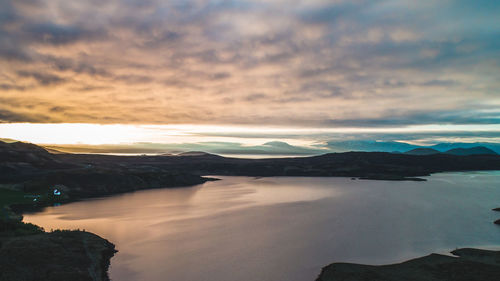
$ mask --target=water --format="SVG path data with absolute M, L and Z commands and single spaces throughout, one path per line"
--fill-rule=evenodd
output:
M 39 213 L 26 215 L 25 220 L 42 226 L 47 230 L 61 228 L 68 229 L 84 229 L 100 235 L 115 243 L 119 252 L 111 261 L 110 277 L 116 281 L 200 280 L 291 281 L 314 280 L 322 267 L 332 262 L 352 262 L 376 264 L 395 262 L 427 254 L 431 252 L 452 250 L 458 247 L 471 246 L 494 247 L 500 245 L 500 227 L 491 223 L 500 217 L 500 213 L 490 209 L 500 206 L 500 172 L 439 173 L 430 177 L 427 182 L 403 182 L 352 180 L 348 178 L 282 178 L 219 177 L 223 180 L 188 188 L 149 190 L 48 208 Z

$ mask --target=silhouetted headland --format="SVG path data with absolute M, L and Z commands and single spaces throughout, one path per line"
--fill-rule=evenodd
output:
M 109 280 L 107 271 L 109 266 L 111 257 L 115 254 L 115 246 L 108 241 L 92 233 L 77 230 L 73 231 L 61 230 L 46 232 L 38 226 L 20 221 L 23 218 L 10 212 L 7 208 L 0 207 L 0 280 L 18 280 L 31 281 L 40 280 L 63 281 L 69 280 L 76 281 L 102 281 Z
M 398 281 L 402 280 L 415 281 L 487 281 L 500 280 L 500 251 L 495 251 L 467 248 L 455 250 L 451 252 L 455 257 L 446 255 L 434 254 L 410 260 L 402 263 L 377 266 L 347 263 L 333 263 L 323 268 L 320 274 L 316 281 L 332 281 L 336 280 L 351 281 Z

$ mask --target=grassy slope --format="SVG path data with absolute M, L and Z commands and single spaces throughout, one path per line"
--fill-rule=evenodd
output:
M 14 204 L 20 204 L 29 203 L 33 201 L 33 199 L 31 198 L 25 198 L 24 196 L 29 194 L 20 191 L 5 189 L 0 188 L 0 208 L 3 208 L 2 209 L 7 206 Z

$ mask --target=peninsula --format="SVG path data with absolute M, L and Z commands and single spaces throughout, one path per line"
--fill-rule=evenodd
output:
M 0 187 L 36 194 L 45 193 L 56 186 L 63 192 L 61 198 L 67 201 L 126 192 L 143 189 L 188 186 L 200 184 L 212 179 L 206 175 L 252 176 L 301 176 L 346 177 L 381 180 L 424 180 L 418 177 L 428 176 L 433 173 L 442 172 L 481 170 L 500 170 L 500 155 L 492 154 L 460 155 L 444 154 L 414 155 L 378 152 L 357 152 L 333 153 L 308 157 L 258 159 L 229 158 L 206 153 L 186 153 L 178 155 L 136 156 L 123 156 L 88 154 L 51 153 L 37 145 L 19 142 L 9 143 L 0 142 Z
M 495 251 L 467 248 L 454 250 L 450 253 L 454 256 L 438 254 L 431 254 L 427 256 L 410 260 L 402 263 L 378 266 L 344 263 L 334 263 L 323 268 L 323 269 L 316 281 L 333 281 L 337 280 L 348 281 L 398 281 L 402 280 L 415 281 L 487 281 L 500 280 L 500 251 Z

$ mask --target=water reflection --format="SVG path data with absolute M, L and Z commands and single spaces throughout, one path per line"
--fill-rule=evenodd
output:
M 25 216 L 25 220 L 41 225 L 47 229 L 66 228 L 79 228 L 94 232 L 114 242 L 120 252 L 112 259 L 111 276 L 113 280 L 260 280 L 313 280 L 322 266 L 334 261 L 378 263 L 393 262 L 441 249 L 478 245 L 500 245 L 500 228 L 490 223 L 497 218 L 491 208 L 500 206 L 499 172 L 485 173 L 455 173 L 434 175 L 426 182 L 352 181 L 346 178 L 270 178 L 222 177 L 222 180 L 190 188 L 150 190 L 48 208 L 44 212 Z

